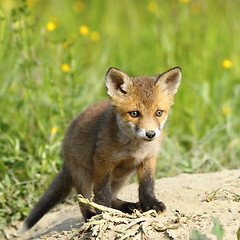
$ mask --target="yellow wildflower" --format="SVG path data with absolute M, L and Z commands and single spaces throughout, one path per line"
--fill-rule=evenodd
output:
M 222 113 L 224 116 L 225 117 L 226 117 L 230 114 L 231 110 L 230 106 L 228 104 L 224 104 L 222 108 Z
M 56 24 L 53 22 L 48 22 L 46 25 L 46 27 L 47 31 L 51 32 L 55 30 L 56 28 Z
M 91 31 L 90 38 L 92 41 L 98 41 L 100 38 L 100 34 L 97 32 L 93 31 L 92 33 Z
M 156 12 L 158 8 L 158 5 L 154 2 L 150 2 L 148 5 L 148 11 L 154 13 L 152 12 Z
M 80 34 L 84 36 L 88 35 L 90 31 L 88 27 L 85 25 L 81 25 L 79 29 Z
M 70 68 L 69 64 L 62 64 L 61 66 L 61 70 L 66 73 L 69 72 L 70 72 L 71 68 Z
M 57 127 L 55 127 L 57 126 L 53 127 L 51 131 L 51 135 L 55 135 L 57 131 Z
M 222 63 L 222 67 L 226 69 L 228 69 L 232 67 L 232 61 L 228 59 L 225 59 Z
M 84 11 L 85 7 L 85 3 L 81 1 L 77 1 L 73 3 L 73 9 L 76 13 L 80 13 L 80 12 Z
M 192 1 L 190 0 L 179 0 L 179 2 L 184 3 L 188 3 Z

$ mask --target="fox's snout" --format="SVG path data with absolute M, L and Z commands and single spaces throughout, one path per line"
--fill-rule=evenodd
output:
M 152 131 L 148 131 L 147 130 L 146 135 L 149 139 L 153 139 L 156 135 L 155 131 L 150 130 Z
M 133 127 L 132 128 L 132 129 L 134 133 L 136 136 L 137 137 L 146 141 L 151 141 L 155 139 L 160 136 L 161 132 L 161 130 L 160 129 L 150 130 L 145 130 L 144 128 L 140 128 L 135 126 Z

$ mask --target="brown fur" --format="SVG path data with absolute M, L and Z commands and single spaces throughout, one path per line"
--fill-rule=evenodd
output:
M 157 77 L 141 77 L 131 78 L 119 70 L 114 68 L 110 68 L 106 75 L 106 84 L 110 100 L 101 101 L 91 106 L 73 120 L 67 131 L 63 141 L 62 149 L 62 153 L 64 161 L 64 166 L 61 172 L 44 195 L 39 201 L 25 222 L 25 227 L 30 228 L 53 206 L 67 195 L 71 187 L 74 187 L 78 193 L 90 199 L 94 193 L 93 200 L 98 203 L 107 206 L 116 208 L 126 212 L 131 212 L 133 208 L 140 208 L 144 211 L 154 209 L 160 212 L 165 209 L 165 205 L 157 200 L 154 193 L 154 177 L 157 155 L 162 137 L 162 128 L 167 118 L 170 107 L 173 103 L 173 97 L 176 91 L 180 81 L 181 75 L 179 68 L 175 68 Z M 139 185 L 139 203 L 133 203 L 125 202 L 117 198 L 118 192 L 136 170 L 138 175 Z M 81 210 L 85 219 L 89 218 L 97 212 L 92 209 L 80 204 Z M 57 191 L 65 184 L 68 188 L 63 188 L 62 196 L 58 200 Z M 132 111 L 139 111 L 139 117 L 132 117 L 129 113 Z M 159 118 L 155 115 L 157 110 L 162 110 L 163 114 Z M 156 133 L 153 137 L 148 137 L 148 131 Z M 51 204 L 51 199 L 57 199 Z M 37 215 L 40 210 L 41 214 Z

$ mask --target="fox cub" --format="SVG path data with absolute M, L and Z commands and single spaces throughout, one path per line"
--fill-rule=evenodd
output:
M 64 138 L 62 148 L 62 154 L 64 162 L 61 170 L 42 197 L 37 203 L 24 223 L 21 233 L 28 230 L 46 213 L 54 206 L 68 196 L 72 187 L 74 187 L 78 193 L 89 199 L 93 197 L 94 202 L 126 212 L 131 212 L 135 207 L 144 211 L 154 209 L 158 212 L 164 211 L 166 207 L 163 203 L 157 200 L 154 193 L 154 174 L 156 165 L 157 155 L 162 137 L 163 128 L 168 116 L 168 114 L 181 80 L 181 70 L 178 66 L 156 77 L 130 77 L 125 73 L 116 68 L 111 67 L 107 72 L 105 79 L 107 90 L 110 100 L 103 100 L 88 108 L 74 119 L 70 125 Z M 131 176 L 137 170 L 139 185 L 139 203 L 134 203 L 126 202 L 117 198 L 117 194 L 123 185 Z M 98 212 L 86 206 L 79 204 L 83 215 L 86 220 Z

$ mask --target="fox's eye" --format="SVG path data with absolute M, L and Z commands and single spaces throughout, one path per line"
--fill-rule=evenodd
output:
M 156 116 L 158 117 L 162 116 L 163 112 L 163 110 L 157 110 L 155 113 Z
M 140 112 L 138 111 L 133 111 L 129 112 L 129 115 L 134 118 L 136 118 L 140 116 Z

